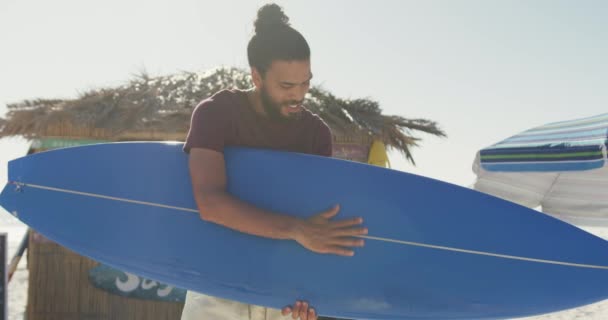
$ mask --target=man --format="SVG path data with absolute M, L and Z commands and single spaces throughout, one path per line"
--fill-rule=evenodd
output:
M 277 4 L 270 4 L 262 7 L 254 24 L 256 32 L 248 44 L 248 56 L 254 88 L 247 91 L 231 90 L 222 91 L 203 101 L 195 108 L 184 151 L 189 153 L 189 164 L 195 198 L 202 219 L 248 234 L 280 240 L 294 240 L 304 247 L 316 253 L 350 256 L 354 255 L 353 248 L 363 246 L 364 241 L 356 237 L 367 233 L 366 229 L 361 227 L 362 218 L 330 221 L 340 211 L 337 205 L 308 219 L 302 219 L 276 212 L 266 211 L 234 198 L 226 192 L 226 177 L 223 150 L 225 146 L 240 146 L 271 149 L 328 156 L 332 154 L 331 133 L 327 125 L 317 116 L 308 111 L 302 104 L 309 87 L 312 76 L 310 65 L 310 49 L 304 37 L 289 25 L 288 18 Z M 316 311 L 305 301 L 299 301 L 281 310 L 270 309 L 212 297 L 192 292 L 188 292 L 181 320 L 219 320 L 262 319 L 266 320 L 283 319 L 291 315 L 292 319 L 317 320 Z

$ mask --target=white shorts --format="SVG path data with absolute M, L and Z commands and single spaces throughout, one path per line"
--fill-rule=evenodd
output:
M 187 291 L 185 303 L 182 313 L 181 320 L 275 320 L 292 319 L 291 315 L 285 316 L 281 315 L 281 310 L 246 304 L 238 302 L 205 295 L 197 292 Z

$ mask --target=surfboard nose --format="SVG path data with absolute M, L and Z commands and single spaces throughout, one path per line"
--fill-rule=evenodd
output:
M 8 212 L 14 216 L 18 218 L 18 211 L 16 210 L 15 199 L 15 193 L 19 192 L 17 186 L 11 183 L 7 183 L 0 194 L 0 206 L 4 208 Z

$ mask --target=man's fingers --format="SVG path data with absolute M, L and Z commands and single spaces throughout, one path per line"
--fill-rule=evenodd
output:
M 336 238 L 332 240 L 332 245 L 344 247 L 363 247 L 365 243 L 366 242 L 362 239 L 344 238 Z
M 308 320 L 308 308 L 309 306 L 307 302 L 303 302 L 301 311 L 300 316 L 300 320 Z
M 314 308 L 311 308 L 307 311 L 309 311 L 308 316 L 308 320 L 317 320 L 316 310 L 315 312 Z
M 286 316 L 291 313 L 293 319 L 308 320 L 318 320 L 317 315 L 315 310 L 309 306 L 307 302 L 300 301 L 296 301 L 293 307 L 289 306 L 286 307 L 281 310 L 281 315 Z
M 292 312 L 292 319 L 298 319 L 300 315 L 302 305 L 300 301 L 297 301 Z
M 363 219 L 359 217 L 360 218 L 354 218 L 337 221 L 330 222 L 330 226 L 333 228 L 340 228 L 349 227 L 357 225 L 360 225 L 363 221 Z
M 364 235 L 368 234 L 368 229 L 366 228 L 344 228 L 340 229 L 335 229 L 331 231 L 331 236 L 338 237 L 347 237 L 351 236 L 352 237 Z
M 331 254 L 350 257 L 350 256 L 354 256 L 354 251 L 338 246 L 334 246 L 336 245 L 327 247 L 326 253 Z
M 321 213 L 320 216 L 321 216 L 326 219 L 330 219 L 335 216 L 336 216 L 340 209 L 340 206 L 338 205 L 333 206 L 331 209 Z

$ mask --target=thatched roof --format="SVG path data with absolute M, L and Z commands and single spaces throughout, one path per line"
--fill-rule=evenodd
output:
M 46 99 L 28 100 L 8 105 L 8 112 L 5 119 L 0 118 L 0 137 L 18 135 L 30 138 L 40 138 L 54 136 L 85 138 L 101 138 L 109 140 L 121 140 L 137 138 L 172 137 L 185 138 L 193 108 L 203 99 L 222 89 L 235 88 L 245 89 L 251 87 L 249 73 L 233 68 L 220 68 L 204 73 L 183 72 L 179 74 L 152 78 L 145 74 L 137 76 L 127 84 L 116 88 L 107 88 L 90 91 L 73 100 Z M 442 137 L 446 135 L 434 121 L 422 119 L 408 119 L 397 116 L 383 115 L 377 102 L 367 99 L 346 100 L 338 98 L 321 88 L 313 87 L 310 91 L 305 104 L 310 110 L 320 115 L 328 124 L 336 136 L 361 136 L 381 140 L 390 148 L 394 148 L 402 152 L 410 161 L 414 163 L 410 150 L 411 146 L 417 146 L 420 138 L 414 136 L 413 131 L 419 131 Z

